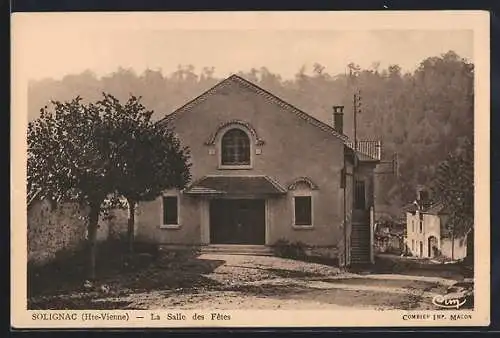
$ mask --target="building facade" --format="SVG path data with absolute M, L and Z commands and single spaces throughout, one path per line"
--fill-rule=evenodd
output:
M 339 259 L 340 264 L 349 264 L 351 260 L 369 261 L 372 254 L 373 234 L 369 213 L 373 210 L 373 171 L 380 158 L 380 142 L 358 141 L 357 151 L 342 130 L 343 120 L 342 107 L 335 107 L 334 118 L 335 126 L 326 124 L 240 77 L 233 75 L 177 110 L 159 122 L 167 128 L 172 128 L 184 146 L 190 148 L 192 181 L 186 189 L 167 191 L 154 201 L 139 203 L 137 218 L 137 240 L 169 245 L 252 245 L 271 246 L 278 241 L 300 242 L 330 257 Z
M 440 203 L 433 204 L 426 202 L 426 197 L 419 195 L 418 199 L 411 205 L 406 208 L 406 225 L 407 229 L 406 244 L 407 249 L 412 256 L 424 258 L 433 258 L 442 257 L 448 259 L 455 260 L 464 259 L 467 255 L 467 241 L 466 237 L 460 237 L 454 238 L 449 235 L 445 235 L 444 231 L 448 217 L 447 211 L 444 205 Z

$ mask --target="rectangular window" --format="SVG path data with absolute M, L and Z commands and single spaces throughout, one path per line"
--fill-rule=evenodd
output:
M 423 231 L 423 214 L 421 213 L 419 213 L 419 230 L 421 234 Z
M 163 199 L 163 225 L 178 225 L 178 200 L 177 196 L 164 196 Z
M 295 225 L 308 226 L 312 226 L 312 200 L 311 196 L 294 196 L 294 201 L 295 211 L 294 209 L 295 217 Z
M 413 219 L 411 222 L 412 228 L 412 232 L 415 232 L 415 224 Z
M 412 239 L 412 251 L 416 250 L 415 249 L 415 240 Z
M 360 180 L 356 180 L 355 182 L 354 199 L 355 204 L 354 208 L 360 210 L 364 210 L 366 209 L 365 196 L 365 182 Z

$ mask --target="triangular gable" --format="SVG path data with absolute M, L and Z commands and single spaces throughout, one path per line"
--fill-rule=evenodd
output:
M 204 101 L 212 95 L 216 93 L 221 89 L 232 83 L 235 83 L 254 92 L 259 95 L 260 95 L 268 101 L 278 105 L 288 111 L 295 114 L 295 115 L 320 129 L 333 135 L 345 142 L 348 142 L 348 137 L 338 132 L 332 127 L 308 114 L 258 86 L 238 76 L 234 74 L 222 81 L 176 110 L 158 122 L 158 123 L 163 124 L 173 120 L 178 116 L 183 113 L 190 110 L 195 106 Z
M 261 96 L 270 102 L 276 104 L 295 115 L 320 129 L 341 139 L 348 148 L 354 149 L 353 142 L 345 135 L 338 132 L 331 126 L 319 120 L 262 88 L 243 78 L 237 75 L 233 74 L 176 110 L 159 121 L 160 124 L 166 124 L 174 119 L 181 114 L 192 109 L 194 107 L 218 92 L 221 89 L 233 83 L 237 84 L 252 91 Z M 380 159 L 380 141 L 363 141 L 359 140 L 358 145 L 357 154 L 361 161 L 370 162 L 378 162 Z

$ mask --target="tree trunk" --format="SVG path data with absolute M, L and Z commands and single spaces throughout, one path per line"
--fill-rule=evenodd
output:
M 100 209 L 100 203 L 90 203 L 89 219 L 88 228 L 88 260 L 89 258 L 88 267 L 88 278 L 93 281 L 96 277 L 96 267 L 97 245 L 97 235 L 98 221 Z
M 468 235 L 466 241 L 467 249 L 466 247 L 467 257 L 466 261 L 469 265 L 473 265 L 474 261 L 474 230 L 471 230 Z
M 455 242 L 455 238 L 454 231 L 452 231 L 452 235 L 451 248 L 451 254 L 452 258 L 451 256 L 452 262 L 454 259 L 454 252 Z
M 135 213 L 136 201 L 129 199 L 127 199 L 129 212 L 128 225 L 128 249 L 130 254 L 132 254 L 134 250 L 135 230 Z

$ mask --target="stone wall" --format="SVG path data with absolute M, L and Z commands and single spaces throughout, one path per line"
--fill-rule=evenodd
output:
M 453 241 L 449 238 L 442 238 L 440 247 L 441 255 L 449 259 L 457 260 L 464 259 L 467 255 L 467 241 L 466 237 L 464 238 L 457 238 Z M 453 246 L 454 243 L 454 248 Z
M 46 263 L 54 259 L 57 253 L 63 250 L 75 250 L 85 243 L 87 232 L 87 226 L 85 218 L 87 212 L 86 208 L 82 208 L 76 203 L 68 203 L 54 204 L 47 200 L 37 200 L 32 202 L 28 208 L 27 215 L 28 224 L 27 230 L 28 262 L 37 265 Z M 97 236 L 98 240 L 101 241 L 111 238 L 117 238 L 127 231 L 127 224 L 128 214 L 127 210 L 113 210 L 108 217 L 101 217 L 99 221 L 99 226 Z

